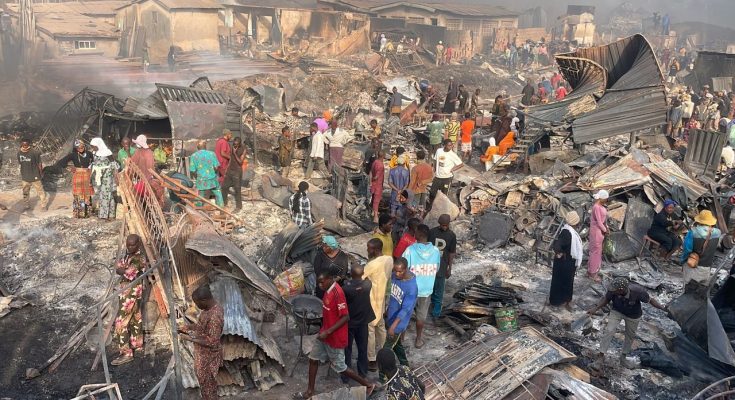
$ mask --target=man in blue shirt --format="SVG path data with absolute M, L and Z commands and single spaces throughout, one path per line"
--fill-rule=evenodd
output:
M 387 339 L 383 348 L 391 348 L 395 353 L 400 363 L 407 366 L 408 364 L 406 353 L 401 341 L 401 337 L 407 328 L 416 302 L 418 290 L 416 280 L 416 276 L 408 270 L 408 263 L 405 258 L 400 257 L 394 261 L 393 269 L 393 273 L 391 281 L 391 289 L 386 321 L 388 328 Z
M 422 224 L 417 228 L 416 235 L 417 242 L 408 247 L 402 256 L 407 260 L 409 270 L 415 275 L 418 289 L 418 298 L 416 304 L 416 335 L 415 346 L 418 350 L 424 346 L 423 333 L 425 322 L 428 312 L 430 301 L 430 297 L 433 292 L 436 275 L 440 265 L 441 253 L 429 240 L 430 228 L 426 225 Z

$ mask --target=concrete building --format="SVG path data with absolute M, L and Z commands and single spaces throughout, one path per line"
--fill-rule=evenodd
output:
M 553 28 L 554 38 L 560 40 L 564 40 L 572 42 L 576 41 L 579 46 L 590 46 L 594 45 L 596 27 L 594 21 L 595 7 L 590 6 L 568 5 L 567 14 L 559 18 L 559 24 Z
M 127 57 L 142 57 L 146 48 L 151 64 L 165 64 L 170 47 L 174 45 L 179 51 L 208 51 L 219 53 L 218 25 L 220 20 L 219 13 L 223 8 L 219 3 L 213 0 L 138 0 L 117 9 L 116 18 L 116 26 L 122 33 L 120 49 L 120 56 Z

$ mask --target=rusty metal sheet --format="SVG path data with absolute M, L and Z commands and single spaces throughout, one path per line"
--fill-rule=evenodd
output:
M 501 399 L 542 370 L 544 367 L 561 362 L 573 361 L 577 357 L 532 327 L 525 327 L 518 331 L 489 336 L 469 342 L 448 353 L 437 361 L 426 364 L 416 369 L 415 374 L 426 386 L 425 400 L 443 399 Z
M 172 138 L 181 140 L 200 139 L 215 139 L 222 135 L 222 131 L 225 127 L 226 115 L 226 104 L 212 104 L 166 101 L 165 102 L 171 126 Z
M 186 243 L 186 249 L 192 250 L 209 257 L 225 257 L 231 261 L 257 289 L 274 299 L 280 299 L 280 295 L 277 289 L 265 273 L 260 270 L 236 245 L 226 238 L 218 234 L 213 227 L 203 224 L 199 224 L 193 231 Z
M 668 159 L 662 161 L 645 164 L 644 167 L 650 171 L 653 176 L 655 176 L 655 180 L 671 193 L 672 188 L 674 184 L 678 184 L 684 187 L 688 200 L 692 203 L 709 191 L 709 190 L 691 178 L 672 160 Z
M 714 177 L 714 173 L 720 165 L 722 149 L 729 137 L 725 133 L 693 129 L 689 131 L 689 138 L 687 142 L 687 149 L 683 165 L 686 170 L 698 176 L 705 175 L 705 176 Z
M 559 389 L 564 389 L 571 393 L 572 398 L 579 400 L 617 400 L 618 398 L 614 395 L 604 390 L 575 378 L 566 373 L 549 368 L 545 368 L 540 375 L 546 375 L 552 377 L 550 386 Z
M 650 160 L 645 153 L 635 150 L 613 164 L 591 174 L 586 174 L 579 179 L 578 186 L 585 190 L 590 191 L 604 189 L 608 190 L 629 188 L 643 185 L 651 181 L 650 172 L 642 164 Z
M 731 77 L 735 76 L 735 54 L 724 53 L 708 51 L 699 51 L 697 55 L 697 59 L 694 65 L 694 70 L 685 78 L 685 82 L 697 89 L 705 85 L 714 85 L 713 78 L 720 77 Z M 732 90 L 728 87 L 728 91 Z

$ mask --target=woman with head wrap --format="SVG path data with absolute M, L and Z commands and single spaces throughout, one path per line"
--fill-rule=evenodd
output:
M 699 282 L 706 282 L 710 277 L 710 271 L 722 234 L 720 230 L 715 227 L 717 220 L 710 210 L 702 210 L 695 218 L 695 225 L 689 231 L 684 239 L 682 255 L 680 260 L 683 265 L 683 278 L 685 286 L 691 280 L 695 280 Z M 699 256 L 695 266 L 688 265 L 687 261 L 691 253 L 695 253 Z
M 76 218 L 87 218 L 92 210 L 92 198 L 94 190 L 91 184 L 91 171 L 90 167 L 93 161 L 93 157 L 92 153 L 88 151 L 85 144 L 80 140 L 74 140 L 73 149 L 69 154 L 58 161 L 55 166 L 60 168 L 65 167 L 71 162 L 72 166 L 68 168 L 72 173 L 73 216 Z
M 596 282 L 601 281 L 598 275 L 602 265 L 602 248 L 603 242 L 609 231 L 606 223 L 607 213 L 606 205 L 609 197 L 608 191 L 603 189 L 597 192 L 594 196 L 595 202 L 591 210 L 590 223 L 589 244 L 588 277 Z
M 626 355 L 631 351 L 640 319 L 642 315 L 642 303 L 649 303 L 654 307 L 664 311 L 667 309 L 658 302 L 656 298 L 650 296 L 644 288 L 636 284 L 630 283 L 627 277 L 616 277 L 612 282 L 603 298 L 591 309 L 586 313 L 593 315 L 609 303 L 613 303 L 603 335 L 600 340 L 600 345 L 598 358 L 604 359 L 604 355 L 608 349 L 614 335 L 621 320 L 625 320 L 625 338 L 620 359 L 622 365 L 628 368 L 634 367 L 627 359 Z
M 664 201 L 664 206 L 662 210 L 654 216 L 652 224 L 647 234 L 650 238 L 656 241 L 661 245 L 662 257 L 668 259 L 673 252 L 679 248 L 682 242 L 677 232 L 682 222 L 676 219 L 675 209 L 677 205 L 675 201 L 668 199 Z
M 90 146 L 95 155 L 91 167 L 91 177 L 95 195 L 94 200 L 98 213 L 99 219 L 111 220 L 115 220 L 116 206 L 115 196 L 117 180 L 117 172 L 119 168 L 119 164 L 110 157 L 112 153 L 100 137 L 91 139 Z
M 574 278 L 577 267 L 581 266 L 583 255 L 583 247 L 581 239 L 575 228 L 580 222 L 580 218 L 577 212 L 571 211 L 566 214 L 565 219 L 565 223 L 557 238 L 552 245 L 555 255 L 554 254 L 553 266 L 549 299 L 549 304 L 553 306 L 559 306 L 563 305 L 570 311 L 572 311 L 571 303 L 573 295 Z
M 314 259 L 313 265 L 315 277 L 318 277 L 322 272 L 331 271 L 334 277 L 336 282 L 340 282 L 347 277 L 349 259 L 346 253 L 340 250 L 339 245 L 335 236 L 323 236 L 321 248 L 317 250 L 317 253 Z M 325 293 L 317 284 L 315 295 L 321 299 Z
M 398 194 L 404 191 L 407 187 L 409 183 L 410 174 L 408 169 L 405 166 L 406 153 L 398 155 L 396 167 L 390 170 L 388 183 L 391 189 L 390 212 L 393 217 L 400 206 L 398 198 Z

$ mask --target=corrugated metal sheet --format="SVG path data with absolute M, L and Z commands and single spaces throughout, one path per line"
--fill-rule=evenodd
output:
M 213 257 L 225 257 L 238 267 L 255 288 L 275 299 L 281 299 L 280 294 L 272 282 L 235 244 L 218 234 L 213 227 L 203 224 L 199 224 L 192 233 L 186 243 L 187 249 L 196 251 L 206 256 Z
M 683 165 L 686 170 L 699 176 L 704 174 L 705 170 L 707 171 L 707 176 L 713 177 L 715 172 L 719 165 L 722 154 L 722 150 L 728 137 L 725 133 L 699 130 L 689 130 L 689 137 L 687 143 L 687 150 Z
M 257 336 L 255 327 L 250 320 L 248 314 L 248 310 L 244 302 L 241 290 L 236 280 L 226 277 L 220 277 L 214 282 L 210 283 L 210 288 L 214 297 L 224 310 L 224 320 L 223 335 L 238 335 L 247 339 L 256 344 L 260 344 Z
M 547 368 L 542 371 L 542 373 L 553 377 L 551 384 L 551 386 L 560 389 L 564 389 L 571 393 L 571 398 L 578 400 L 616 400 L 619 398 L 614 395 L 601 389 L 573 377 L 566 373 Z
M 685 77 L 685 82 L 695 88 L 700 88 L 704 85 L 713 85 L 712 77 L 735 77 L 735 54 L 731 54 L 707 51 L 699 51 L 697 57 L 694 68 L 690 74 Z
M 579 179 L 578 184 L 583 189 L 592 191 L 603 189 L 609 190 L 616 189 L 622 189 L 631 187 L 640 186 L 651 181 L 649 176 L 650 172 L 643 166 L 643 162 L 649 162 L 648 157 L 642 162 L 631 153 L 622 158 L 613 164 L 591 175 L 584 175 Z
M 691 178 L 672 160 L 668 159 L 661 161 L 643 165 L 651 172 L 653 179 L 671 193 L 672 188 L 674 184 L 678 184 L 685 188 L 687 197 L 690 202 L 694 202 L 704 194 L 710 191 Z
M 223 356 L 225 361 L 232 361 L 241 358 L 250 359 L 254 358 L 258 348 L 256 344 L 247 340 L 240 336 L 230 335 L 225 335 L 222 337 L 223 349 Z
M 261 333 L 260 338 L 260 348 L 265 352 L 267 356 L 279 363 L 281 366 L 285 367 L 284 361 L 279 348 L 275 340 L 266 333 Z

